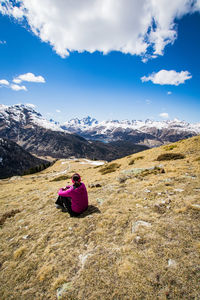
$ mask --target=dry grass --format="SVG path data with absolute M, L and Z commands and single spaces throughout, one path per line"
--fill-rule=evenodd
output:
M 116 163 L 111 163 L 104 166 L 104 167 L 99 170 L 99 172 L 103 175 L 114 172 L 120 167 L 120 164 Z
M 172 149 L 177 148 L 177 144 L 173 143 L 175 144 L 168 145 L 163 148 L 167 151 L 174 150 Z
M 5 223 L 6 219 L 10 218 L 14 216 L 16 216 L 14 215 L 20 212 L 20 210 L 18 209 L 14 210 L 12 210 L 3 214 L 0 219 L 0 226 L 1 226 Z
M 199 218 L 200 164 L 195 159 L 200 156 L 200 136 L 176 143 L 179 151 L 185 156 L 187 160 L 176 160 L 162 161 L 162 167 L 166 173 L 148 174 L 142 178 L 126 176 L 122 171 L 128 171 L 132 168 L 127 161 L 134 159 L 134 168 L 148 168 L 155 167 L 157 157 L 166 152 L 165 146 L 148 150 L 142 153 L 144 159 L 136 159 L 138 154 L 118 160 L 107 165 L 117 164 L 113 172 L 102 175 L 97 168 L 86 165 L 80 164 L 81 160 L 77 161 L 64 160 L 58 161 L 52 166 L 41 173 L 18 178 L 0 181 L 1 194 L 0 199 L 1 216 L 12 211 L 13 207 L 20 212 L 11 217 L 6 218 L 0 229 L 0 296 L 0 300 L 17 299 L 30 300 L 57 299 L 58 291 L 63 293 L 59 299 L 76 300 L 87 299 L 91 300 L 170 299 L 199 299 L 200 295 L 199 282 L 199 256 L 200 252 L 199 229 Z M 70 178 L 63 182 L 50 180 L 57 177 L 67 169 L 70 175 L 72 170 L 81 174 L 83 180 L 88 188 L 89 202 L 93 207 L 90 214 L 84 214 L 84 218 L 70 218 L 68 214 L 55 209 L 54 204 L 57 197 L 57 190 L 63 185 L 70 184 Z M 101 187 L 93 188 L 88 184 L 101 182 Z M 119 178 L 124 176 L 128 178 L 120 183 Z
M 60 181 L 67 180 L 71 178 L 71 176 L 67 175 L 61 175 L 63 176 L 59 176 L 49 181 L 53 182 L 56 181 Z

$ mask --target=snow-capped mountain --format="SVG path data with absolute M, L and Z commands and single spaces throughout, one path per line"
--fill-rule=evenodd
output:
M 154 146 L 164 144 L 162 143 L 174 142 L 178 140 L 200 134 L 200 123 L 193 124 L 175 119 L 175 120 L 160 121 L 148 120 L 144 121 L 138 120 L 131 120 L 133 121 L 125 120 L 121 121 L 117 120 L 111 120 L 98 122 L 97 120 L 92 118 L 88 116 L 88 117 L 80 120 L 76 118 L 66 122 L 62 128 L 71 132 L 76 133 L 88 139 L 100 140 L 110 142 L 108 141 L 129 140 L 133 141 L 136 143 L 141 143 L 145 144 L 149 146 Z
M 0 123 L 2 120 L 6 122 L 6 126 L 19 125 L 24 127 L 28 126 L 33 128 L 35 126 L 39 126 L 43 128 L 48 129 L 55 131 L 62 131 L 64 130 L 60 127 L 59 123 L 55 122 L 52 120 L 49 121 L 42 117 L 42 115 L 34 110 L 32 106 L 30 105 L 17 104 L 12 106 L 8 106 L 0 104 Z
M 142 145 L 135 145 L 132 141 L 127 143 L 122 141 L 120 142 L 107 144 L 96 141 L 89 141 L 78 135 L 70 132 L 65 128 L 61 128 L 59 124 L 51 120 L 49 121 L 43 118 L 41 114 L 35 111 L 32 106 L 19 104 L 11 106 L 0 105 L 0 137 L 9 139 L 15 142 L 26 150 L 34 154 L 41 156 L 50 156 L 56 158 L 67 158 L 72 156 L 79 157 L 83 157 L 91 159 L 101 159 L 110 161 L 133 153 L 141 151 L 146 149 L 146 147 Z M 80 125 L 92 126 L 96 124 L 96 120 L 89 118 L 85 118 L 80 123 Z M 74 121 L 74 126 L 78 125 L 78 119 Z

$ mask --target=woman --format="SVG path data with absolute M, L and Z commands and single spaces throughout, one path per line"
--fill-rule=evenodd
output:
M 73 184 L 72 186 L 66 186 L 66 188 L 61 188 L 58 193 L 59 196 L 55 204 L 57 208 L 61 208 L 64 211 L 68 211 L 71 217 L 75 217 L 78 216 L 88 208 L 88 196 L 86 188 L 83 182 L 81 182 L 81 178 L 79 174 L 75 173 L 72 177 L 71 179 Z

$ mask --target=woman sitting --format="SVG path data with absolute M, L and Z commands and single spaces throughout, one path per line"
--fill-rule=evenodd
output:
M 71 178 L 73 185 L 69 186 L 64 187 L 66 188 L 61 188 L 58 193 L 59 196 L 55 204 L 57 208 L 61 208 L 63 212 L 64 211 L 66 211 L 71 215 L 69 216 L 74 217 L 78 216 L 88 208 L 88 197 L 87 190 L 83 182 L 81 182 L 81 178 L 79 174 L 75 173 Z

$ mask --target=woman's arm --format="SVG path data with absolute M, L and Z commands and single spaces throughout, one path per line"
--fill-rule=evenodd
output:
M 71 186 L 70 188 L 66 190 L 61 188 L 58 193 L 59 196 L 67 197 L 71 197 L 71 192 L 72 194 L 73 189 Z

